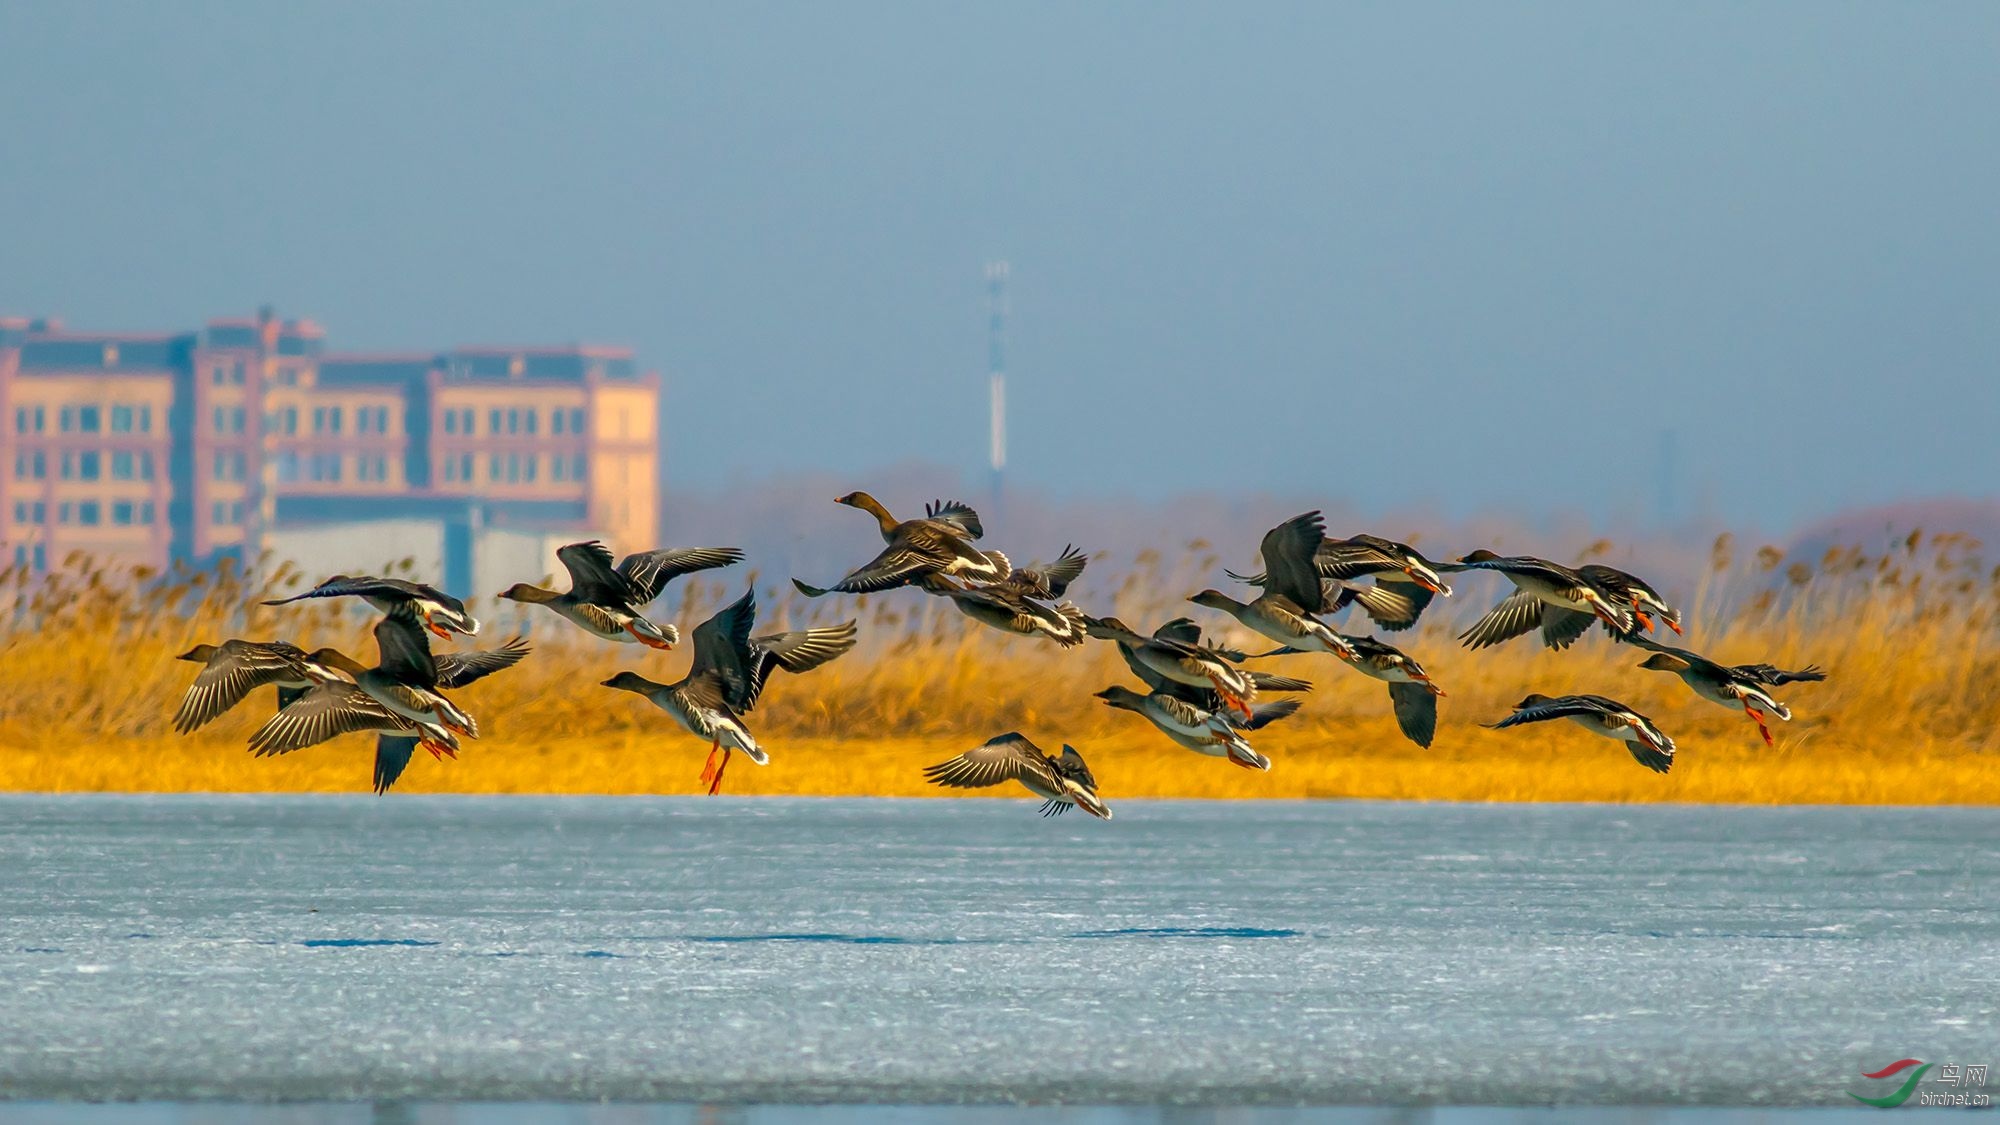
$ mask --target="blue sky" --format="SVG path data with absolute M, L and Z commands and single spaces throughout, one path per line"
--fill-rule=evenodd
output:
M 266 303 L 325 322 L 337 347 L 367 349 L 586 339 L 631 343 L 668 378 L 670 486 L 695 488 L 809 469 L 853 475 L 912 460 L 976 473 L 985 457 L 983 261 L 1013 262 L 1012 460 L 1015 479 L 1052 495 L 1161 497 L 1191 491 L 1320 496 L 1372 510 L 1654 512 L 1663 436 L 1673 433 L 1677 510 L 1784 526 L 1858 503 L 1993 489 L 2000 384 L 2000 6 L 1979 4 L 1277 5 L 33 4 L 0 2 L 0 103 L 9 125 L 0 180 L 0 311 L 59 315 L 77 327 L 165 329 Z

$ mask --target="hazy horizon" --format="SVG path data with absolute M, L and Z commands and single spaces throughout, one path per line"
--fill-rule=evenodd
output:
M 2000 164 L 2000 11 L 1988 6 L 1378 6 L 861 8 L 460 5 L 199 5 L 164 7 L 0 4 L 10 159 L 0 165 L 0 214 L 8 215 L 0 312 L 57 316 L 84 330 L 168 330 L 267 304 L 323 323 L 339 351 L 590 340 L 630 344 L 665 374 L 667 498 L 817 472 L 856 480 L 918 463 L 981 481 L 986 450 L 984 262 L 1012 262 L 1010 482 L 1056 500 L 1193 494 L 1320 497 L 1362 513 L 1498 511 L 1793 528 L 1854 507 L 1913 497 L 1992 495 L 2000 398 L 2000 222 L 1989 198 Z

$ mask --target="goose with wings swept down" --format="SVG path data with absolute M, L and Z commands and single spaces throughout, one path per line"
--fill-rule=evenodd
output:
M 201 727 L 237 705 L 250 694 L 263 686 L 276 686 L 279 709 L 289 706 L 314 686 L 341 679 L 336 670 L 295 645 L 281 641 L 264 642 L 230 639 L 219 645 L 201 643 L 175 658 L 204 665 L 187 691 L 173 719 L 174 729 L 183 735 Z
M 519 663 L 532 649 L 522 637 L 512 638 L 496 650 L 430 655 L 425 635 L 404 619 L 386 618 L 376 629 L 383 665 L 372 670 L 334 649 L 320 649 L 311 655 L 315 663 L 354 676 L 354 683 L 335 678 L 316 684 L 274 715 L 250 739 L 251 750 L 259 757 L 291 752 L 347 733 L 378 733 L 373 783 L 376 793 L 385 792 L 401 775 L 415 749 L 421 746 L 437 757 L 456 756 L 459 733 L 471 734 L 471 720 L 441 695 L 439 689 L 456 689 Z M 464 726 L 446 718 L 447 713 L 460 717 Z
M 1357 658 L 1351 643 L 1314 616 L 1329 609 L 1323 595 L 1327 592 L 1315 565 L 1315 554 L 1324 537 L 1324 525 L 1319 511 L 1299 515 L 1271 529 L 1263 538 L 1260 548 L 1266 567 L 1263 594 L 1245 604 L 1215 589 L 1206 589 L 1188 599 L 1196 604 L 1226 612 L 1244 626 L 1297 652 L 1329 652 L 1349 662 Z
M 1083 612 L 1071 602 L 1048 604 L 1050 599 L 1061 597 L 1083 569 L 1089 558 L 1068 545 L 1056 562 L 1043 566 L 1014 568 L 1004 580 L 967 588 L 924 588 L 951 600 L 962 613 L 976 621 L 999 630 L 1026 636 L 1046 636 L 1065 649 L 1081 645 L 1086 637 Z
M 1496 645 L 1541 628 L 1547 648 L 1566 649 L 1588 629 L 1593 619 L 1600 620 L 1616 635 L 1629 634 L 1635 623 L 1630 605 L 1615 601 L 1585 573 L 1546 560 L 1527 556 L 1503 557 L 1483 548 L 1461 558 L 1456 568 L 1492 570 L 1502 573 L 1518 588 L 1459 637 L 1472 650 Z
M 1788 683 L 1824 681 L 1826 674 L 1815 665 L 1791 672 L 1768 664 L 1727 666 L 1688 650 L 1656 642 L 1637 633 L 1626 640 L 1654 653 L 1638 666 L 1645 669 L 1675 673 L 1700 698 L 1731 708 L 1740 707 L 1755 723 L 1768 747 L 1776 744 L 1763 715 L 1767 712 L 1788 723 L 1793 716 L 1789 707 L 1770 694 L 1771 689 Z
M 440 638 L 448 638 L 452 632 L 476 636 L 481 624 L 467 611 L 463 602 L 429 585 L 391 578 L 337 575 L 302 593 L 287 598 L 263 601 L 266 606 L 284 605 L 303 599 L 354 596 L 363 598 L 372 608 L 385 615 L 407 617 L 417 620 Z
M 1058 815 L 1075 806 L 1100 819 L 1111 820 L 1113 811 L 1096 795 L 1097 783 L 1079 752 L 1066 744 L 1060 757 L 1047 754 L 1021 734 L 1011 732 L 996 737 L 949 760 L 924 768 L 925 777 L 936 785 L 953 788 L 983 788 L 1015 780 L 1044 801 L 1040 809 L 1044 817 Z
M 651 550 L 630 555 L 613 565 L 613 554 L 599 541 L 588 541 L 561 546 L 556 554 L 571 576 L 571 590 L 562 593 L 519 582 L 500 594 L 501 599 L 545 605 L 586 632 L 603 639 L 623 643 L 637 642 L 658 649 L 670 649 L 680 640 L 677 626 L 656 624 L 645 617 L 642 608 L 658 597 L 673 578 L 697 571 L 732 565 L 745 557 L 741 549 L 714 547 Z
M 911 585 L 923 585 L 934 590 L 1005 579 L 1012 569 L 1007 557 L 998 551 L 984 552 L 972 544 L 983 535 L 983 527 L 975 510 L 957 501 L 931 502 L 923 518 L 899 522 L 879 501 L 866 492 L 856 491 L 837 498 L 835 502 L 873 514 L 887 546 L 873 559 L 829 587 L 815 587 L 794 578 L 794 586 L 810 598 L 832 593 L 864 594 Z
M 1622 703 L 1602 696 L 1583 694 L 1552 697 L 1532 693 L 1522 700 L 1511 715 L 1489 726 L 1496 729 L 1566 717 L 1596 734 L 1623 741 L 1636 762 L 1655 772 L 1666 773 L 1671 769 L 1676 744 L 1647 717 Z
M 687 675 L 675 684 L 661 684 L 629 671 L 602 682 L 604 686 L 644 695 L 691 733 L 712 743 L 701 778 L 711 796 L 719 792 L 731 753 L 740 750 L 760 766 L 770 761 L 743 719 L 753 709 L 771 672 L 779 668 L 796 674 L 809 671 L 847 652 L 856 642 L 856 623 L 751 637 L 757 607 L 752 590 L 694 629 L 693 660 Z

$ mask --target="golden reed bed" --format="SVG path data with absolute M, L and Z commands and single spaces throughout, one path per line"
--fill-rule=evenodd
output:
M 1821 663 L 1833 678 L 1780 690 L 1797 714 L 1767 750 L 1747 718 L 1694 698 L 1676 677 L 1635 668 L 1644 654 L 1596 632 L 1568 653 L 1547 653 L 1531 638 L 1475 654 L 1460 647 L 1443 619 L 1390 639 L 1418 657 L 1446 689 L 1436 746 L 1423 751 L 1396 733 L 1383 686 L 1318 655 L 1259 662 L 1315 681 L 1301 714 L 1255 736 L 1275 768 L 1261 775 L 1176 749 L 1135 716 L 1105 708 L 1090 693 L 1131 679 L 1108 644 L 1069 652 L 976 627 L 940 601 L 906 591 L 838 604 L 804 604 L 757 579 L 766 627 L 860 617 L 864 640 L 854 653 L 807 677 L 776 677 L 751 723 L 773 756 L 770 767 L 733 763 L 726 791 L 737 795 L 940 796 L 919 770 L 1006 730 L 1020 730 L 1051 750 L 1067 740 L 1086 753 L 1107 801 L 1145 797 L 1910 804 L 2000 804 L 1995 626 L 2000 572 L 1986 573 L 1969 540 L 1913 536 L 1888 553 L 1833 552 L 1816 567 L 1780 568 L 1776 551 L 1736 561 L 1725 538 L 1689 607 L 1689 647 L 1729 662 Z M 246 610 L 268 588 L 297 589 L 295 573 L 253 585 L 232 571 L 154 576 L 75 561 L 45 579 L 9 574 L 0 588 L 0 789 L 20 791 L 366 792 L 373 737 L 353 736 L 277 759 L 251 759 L 243 741 L 273 706 L 269 689 L 194 736 L 175 736 L 167 720 L 196 667 L 171 658 L 194 643 L 233 636 L 338 645 L 367 661 L 374 653 L 365 615 L 337 603 Z M 670 682 L 685 671 L 687 646 L 671 654 L 593 642 L 549 615 L 481 603 L 486 646 L 531 622 L 538 651 L 523 664 L 458 693 L 485 733 L 454 763 L 417 757 L 397 793 L 692 794 L 707 749 L 638 697 L 597 686 L 625 667 Z M 1674 772 L 1660 777 L 1636 766 L 1619 746 L 1564 723 L 1506 731 L 1483 730 L 1529 691 L 1611 694 L 1653 716 L 1680 744 Z M 1183 611 L 1216 628 L 1223 620 L 1158 593 L 1202 588 L 1204 574 L 1144 556 L 1120 583 L 1091 573 L 1075 591 L 1091 610 L 1111 607 L 1146 627 Z M 687 632 L 744 579 L 690 584 L 673 616 Z M 1454 602 L 1482 611 L 1505 592 L 1501 580 L 1467 575 Z M 1738 594 L 1726 620 L 1714 608 Z

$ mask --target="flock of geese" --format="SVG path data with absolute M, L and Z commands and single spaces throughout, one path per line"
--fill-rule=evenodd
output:
M 886 545 L 876 557 L 827 588 L 793 580 L 804 595 L 869 594 L 907 586 L 942 597 L 980 624 L 1072 648 L 1094 638 L 1114 643 L 1144 691 L 1117 684 L 1095 694 L 1109 706 L 1138 714 L 1179 746 L 1250 769 L 1272 767 L 1246 736 L 1297 711 L 1297 699 L 1259 703 L 1260 695 L 1305 692 L 1309 682 L 1240 667 L 1249 658 L 1322 652 L 1385 684 L 1401 732 L 1422 747 L 1434 740 L 1441 689 L 1417 661 L 1384 640 L 1338 632 L 1324 618 L 1354 605 L 1384 632 L 1408 630 L 1436 597 L 1453 594 L 1445 574 L 1496 571 L 1516 588 L 1459 637 L 1471 649 L 1490 647 L 1539 630 L 1548 647 L 1565 650 L 1595 626 L 1650 653 L 1638 667 L 1677 674 L 1699 697 L 1744 712 L 1772 744 L 1766 714 L 1789 721 L 1792 711 L 1770 693 L 1783 684 L 1826 679 L 1815 665 L 1793 672 L 1767 664 L 1726 665 L 1652 638 L 1661 624 L 1681 635 L 1682 617 L 1647 581 L 1597 563 L 1571 568 L 1544 559 L 1476 550 L 1451 563 L 1435 562 L 1408 545 L 1368 535 L 1328 539 L 1320 512 L 1304 513 L 1272 528 L 1261 540 L 1262 572 L 1228 576 L 1257 591 L 1248 602 L 1211 588 L 1188 600 L 1231 617 L 1279 647 L 1254 655 L 1206 639 L 1198 622 L 1183 616 L 1143 633 L 1115 617 L 1092 617 L 1063 597 L 1088 563 L 1072 546 L 1047 566 L 1014 567 L 1003 553 L 979 548 L 984 529 L 975 510 L 956 501 L 927 504 L 924 517 L 900 521 L 865 491 L 836 500 L 874 515 Z M 477 722 L 443 693 L 515 665 L 531 651 L 520 636 L 490 650 L 432 653 L 430 636 L 476 635 L 480 627 L 461 601 L 428 585 L 390 578 L 340 576 L 267 606 L 328 597 L 360 597 L 377 612 L 378 663 L 371 668 L 331 647 L 309 651 L 285 641 L 202 643 L 178 658 L 203 664 L 173 720 L 183 734 L 210 722 L 264 685 L 277 687 L 279 709 L 248 741 L 256 756 L 283 754 L 348 734 L 376 734 L 373 788 L 386 793 L 418 750 L 455 758 L 462 738 L 478 737 Z M 624 671 L 602 685 L 642 695 L 711 748 L 700 780 L 715 795 L 734 752 L 762 766 L 770 760 L 745 723 L 773 672 L 807 673 L 855 647 L 856 624 L 755 635 L 756 597 L 750 590 L 694 629 L 692 664 L 683 679 L 667 685 Z M 648 620 L 643 611 L 675 577 L 743 561 L 735 548 L 661 549 L 622 559 L 595 541 L 565 545 L 557 553 L 572 581 L 565 593 L 517 583 L 499 597 L 543 606 L 600 639 L 670 650 L 680 641 L 677 627 Z M 1043 801 L 1044 816 L 1076 808 L 1110 819 L 1091 770 L 1073 746 L 1049 755 L 1020 733 L 1007 733 L 924 771 L 939 786 L 966 788 L 1018 782 Z M 1528 695 L 1494 728 L 1565 718 L 1622 743 L 1641 765 L 1664 774 L 1672 765 L 1676 743 L 1649 718 L 1606 695 Z

